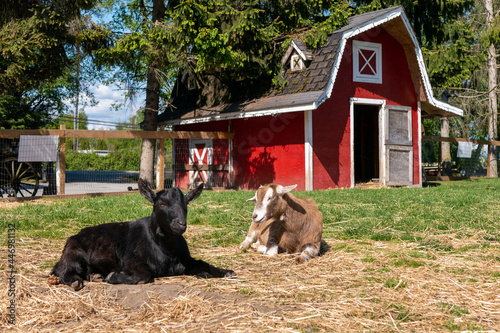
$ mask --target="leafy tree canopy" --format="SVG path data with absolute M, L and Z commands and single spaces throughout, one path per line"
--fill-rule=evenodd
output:
M 118 8 L 115 15 L 115 31 L 120 31 L 115 47 L 110 50 L 102 50 L 97 54 L 104 63 L 121 66 L 130 77 L 145 80 L 151 64 L 159 61 L 159 77 L 171 90 L 176 69 L 189 68 L 196 72 L 216 72 L 229 78 L 256 77 L 279 73 L 279 59 L 284 50 L 281 46 L 288 37 L 300 34 L 311 48 L 317 47 L 326 40 L 327 34 L 346 24 L 348 18 L 352 13 L 347 1 L 341 0 L 314 1 L 310 0 L 262 1 L 255 0 L 246 2 L 226 0 L 171 1 L 164 3 L 164 10 L 156 21 L 153 18 L 154 1 L 133 0 L 114 3 Z M 169 74 L 168 70 L 174 70 L 174 75 Z
M 53 1 L 35 0 L 31 1 L 13 0 L 3 0 L 0 12 L 0 128 L 36 128 L 46 125 L 53 113 L 60 113 L 64 108 L 63 97 L 70 93 L 70 80 L 72 73 L 70 66 L 80 59 L 75 56 L 74 46 L 80 44 L 83 52 L 105 44 L 107 36 L 101 33 L 94 35 L 89 31 L 99 30 L 81 15 L 82 11 L 89 10 L 95 6 L 98 0 L 73 0 Z

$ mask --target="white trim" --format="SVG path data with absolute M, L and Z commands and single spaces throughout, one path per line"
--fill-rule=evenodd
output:
M 305 161 L 305 191 L 312 191 L 314 188 L 313 179 L 313 141 L 312 110 L 304 111 L 304 139 Z
M 374 83 L 378 84 L 382 84 L 382 44 L 378 43 L 365 42 L 356 40 L 352 40 L 353 58 L 353 81 L 358 82 Z M 364 57 L 362 50 L 374 51 L 372 57 L 375 56 L 375 68 L 372 68 L 369 62 L 370 59 L 365 59 L 365 63 L 363 67 L 369 66 L 375 74 L 362 74 L 359 69 L 360 66 L 359 61 L 359 53 Z
M 306 56 L 303 52 L 296 44 L 293 40 L 292 40 L 291 44 L 295 50 L 299 55 L 302 59 L 303 61 L 310 60 L 311 60 L 311 57 Z
M 418 175 L 419 181 L 418 187 L 422 187 L 423 183 L 423 179 L 422 170 L 423 172 L 422 163 L 422 136 L 421 105 L 419 101 L 417 107 L 418 127 L 418 139 L 417 148 L 419 151 L 419 166 L 418 170 L 419 176 Z
M 324 94 L 319 98 L 317 102 L 318 106 L 327 99 L 330 98 L 336 78 L 340 65 L 341 60 L 344 52 L 346 43 L 348 39 L 364 32 L 400 16 L 403 12 L 401 8 L 390 12 L 378 18 L 368 22 L 360 26 L 358 26 L 344 32 L 342 36 L 339 48 L 332 71 L 331 78 L 328 83 Z
M 278 114 L 294 112 L 315 110 L 318 107 L 316 103 L 301 105 L 292 107 L 269 109 L 254 111 L 240 113 L 236 112 L 215 115 L 203 117 L 190 118 L 186 119 L 179 119 L 168 121 L 162 122 L 163 124 L 168 125 L 181 125 L 192 124 L 229 119 L 235 119 L 250 118 L 264 116 L 274 116 Z
M 385 134 L 385 122 L 384 122 L 386 110 L 386 100 L 384 99 L 351 98 L 350 99 L 350 145 L 351 165 L 350 169 L 351 179 L 351 188 L 355 187 L 354 143 L 354 105 L 372 105 L 379 106 L 379 152 L 379 161 L 380 165 L 379 172 L 379 180 L 381 184 L 385 181 L 386 174 L 385 173 L 385 146 L 384 142 Z

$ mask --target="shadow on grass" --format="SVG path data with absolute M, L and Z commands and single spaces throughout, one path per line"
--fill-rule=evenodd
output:
M 331 247 L 326 241 L 322 239 L 321 241 L 319 254 L 320 256 L 323 255 L 329 251 L 330 251 Z

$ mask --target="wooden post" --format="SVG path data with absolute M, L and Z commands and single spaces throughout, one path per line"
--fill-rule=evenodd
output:
M 442 175 L 441 171 L 442 163 L 442 146 L 440 141 L 438 144 L 438 175 L 436 176 L 441 177 Z
M 64 195 L 65 193 L 65 177 L 66 165 L 65 161 L 66 143 L 66 134 L 65 136 L 66 125 L 62 124 L 64 125 L 60 125 L 60 130 L 62 130 L 63 132 L 62 136 L 59 137 L 60 147 L 59 156 L 58 179 L 58 195 Z
M 164 189 L 164 176 L 165 156 L 165 139 L 159 139 L 159 146 L 158 165 L 157 170 L 158 174 L 157 189 L 160 190 Z M 161 126 L 159 130 L 164 132 L 165 128 L 165 127 Z
M 491 172 L 490 168 L 491 158 L 491 145 L 488 145 L 487 156 L 487 178 L 491 178 Z

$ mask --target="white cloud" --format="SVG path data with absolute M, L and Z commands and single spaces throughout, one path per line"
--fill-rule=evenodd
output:
M 95 106 L 85 106 L 84 111 L 92 123 L 88 125 L 89 129 L 114 129 L 110 124 L 95 124 L 96 122 L 115 123 L 128 121 L 131 117 L 135 115 L 137 111 L 143 102 L 143 99 L 139 98 L 131 105 L 129 101 L 125 102 L 125 96 L 126 91 L 122 90 L 116 85 L 107 86 L 103 85 L 99 85 L 93 88 L 92 88 L 95 98 L 99 103 Z M 119 108 L 115 108 L 112 106 L 120 103 L 122 104 Z

